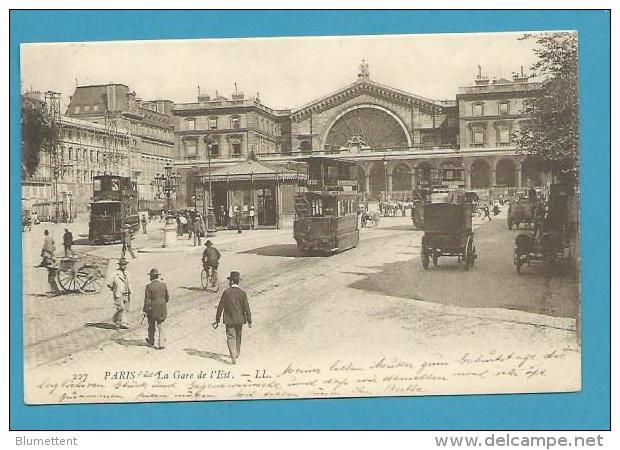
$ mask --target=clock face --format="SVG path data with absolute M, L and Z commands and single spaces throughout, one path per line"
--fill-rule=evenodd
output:
M 349 147 L 349 152 L 352 153 L 356 153 L 360 151 L 360 146 L 358 144 L 354 144 Z

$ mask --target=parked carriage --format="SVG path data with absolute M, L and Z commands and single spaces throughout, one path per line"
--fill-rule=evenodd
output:
M 70 293 L 93 294 L 98 293 L 103 285 L 109 263 L 109 259 L 86 253 L 76 253 L 75 256 L 60 258 L 47 268 L 56 270 L 57 281 L 59 285 L 65 293 Z
M 545 263 L 550 271 L 559 268 L 563 268 L 570 257 L 570 243 L 567 228 L 568 219 L 567 212 L 567 194 L 564 185 L 556 184 L 551 186 L 551 194 L 549 200 L 549 209 L 547 210 L 543 203 L 537 203 L 533 216 L 533 231 L 521 233 L 515 238 L 514 262 L 518 274 L 522 272 L 522 266 L 537 263 Z
M 477 257 L 474 242 L 474 234 L 472 229 L 471 206 L 464 202 L 456 203 L 435 203 L 426 205 L 424 215 L 424 232 L 421 245 L 421 261 L 424 269 L 429 269 L 431 258 L 434 266 L 438 265 L 439 258 L 443 256 L 457 256 L 459 263 L 463 264 L 463 268 L 467 270 L 473 266 Z

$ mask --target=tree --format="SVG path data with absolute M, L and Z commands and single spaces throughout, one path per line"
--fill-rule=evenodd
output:
M 32 176 L 38 171 L 41 158 L 41 152 L 48 152 L 48 144 L 50 136 L 50 129 L 48 121 L 42 105 L 34 101 L 24 99 L 22 102 L 21 127 L 22 135 L 22 177 Z
M 531 68 L 533 78 L 541 79 L 541 86 L 525 104 L 525 111 L 527 118 L 520 122 L 519 130 L 515 134 L 515 141 L 519 152 L 544 164 L 551 164 L 561 181 L 576 187 L 578 183 L 578 122 L 577 117 L 578 105 L 577 82 L 577 37 L 575 33 L 558 32 L 533 35 L 527 34 L 520 39 L 535 39 L 536 45 L 534 52 L 538 58 Z

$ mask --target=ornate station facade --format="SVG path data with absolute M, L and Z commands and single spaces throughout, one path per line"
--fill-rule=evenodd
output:
M 176 104 L 172 113 L 176 117 L 175 130 L 178 151 L 175 166 L 187 180 L 178 197 L 190 206 L 189 199 L 201 196 L 198 191 L 208 173 L 208 166 L 214 169 L 252 158 L 268 163 L 287 164 L 311 155 L 330 156 L 349 160 L 357 164 L 359 189 L 371 198 L 405 199 L 411 196 L 412 190 L 421 186 L 440 183 L 445 187 L 487 190 L 546 185 L 549 181 L 548 174 L 535 164 L 518 155 L 512 137 L 524 117 L 524 101 L 539 88 L 539 84 L 529 81 L 522 71 L 510 79 L 490 79 L 479 73 L 472 85 L 459 88 L 454 100 L 433 100 L 376 82 L 371 78 L 368 64 L 363 60 L 354 82 L 297 109 L 274 111 L 263 105 L 258 99 L 231 98 L 199 98 L 195 104 Z M 233 133 L 241 143 L 238 151 L 225 149 L 230 136 L 224 138 L 222 134 Z M 211 150 L 206 149 L 208 134 Z
M 332 155 L 355 161 L 358 165 L 360 190 L 375 198 L 385 197 L 400 198 L 409 196 L 414 188 L 439 180 L 446 186 L 473 189 L 503 188 L 545 185 L 548 176 L 535 164 L 518 156 L 511 137 L 524 117 L 524 102 L 540 85 L 532 82 L 522 73 L 513 75 L 512 80 L 492 80 L 479 74 L 473 85 L 460 88 L 455 100 L 432 100 L 375 82 L 370 77 L 368 64 L 362 61 L 355 82 L 291 112 L 291 151 L 289 155 L 258 155 L 272 160 L 303 157 L 309 154 Z

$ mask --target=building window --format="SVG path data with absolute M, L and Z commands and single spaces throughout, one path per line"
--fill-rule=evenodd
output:
M 312 147 L 311 142 L 308 140 L 302 140 L 299 147 L 301 151 L 306 152 L 311 151 Z
M 484 110 L 483 105 L 482 103 L 472 104 L 472 115 L 475 116 L 483 116 L 484 114 Z
M 216 129 L 218 128 L 217 121 L 217 117 L 213 117 L 209 118 L 209 128 L 212 129 Z
M 234 142 L 232 145 L 233 149 L 233 154 L 231 155 L 235 158 L 237 158 L 241 157 L 241 143 L 237 142 Z
M 195 158 L 197 155 L 197 141 L 193 140 L 185 140 L 184 143 L 185 153 L 185 157 L 190 158 Z
M 510 131 L 508 127 L 503 127 L 499 129 L 498 135 L 499 144 L 502 145 L 510 145 Z
M 213 158 L 218 158 L 219 156 L 219 143 L 215 142 L 213 142 L 210 146 L 210 157 Z
M 98 104 L 94 104 L 96 105 L 93 105 L 93 111 L 97 112 L 98 110 L 99 112 L 100 106 Z
M 84 108 L 84 112 L 86 112 L 90 111 L 90 105 L 85 105 Z
M 475 145 L 484 145 L 485 139 L 485 134 L 483 130 L 474 130 L 473 132 L 472 139 L 472 143 Z
M 79 114 L 80 112 L 80 106 L 74 106 L 74 112 L 75 114 Z
M 498 109 L 499 115 L 506 115 L 510 114 L 509 102 L 501 102 L 500 104 L 499 102 L 499 107 Z
M 239 129 L 240 127 L 240 117 L 238 116 L 235 116 L 231 117 L 231 128 L 235 129 Z
M 194 131 L 196 128 L 196 122 L 194 118 L 189 118 L 185 120 L 186 124 L 186 130 L 190 131 Z

